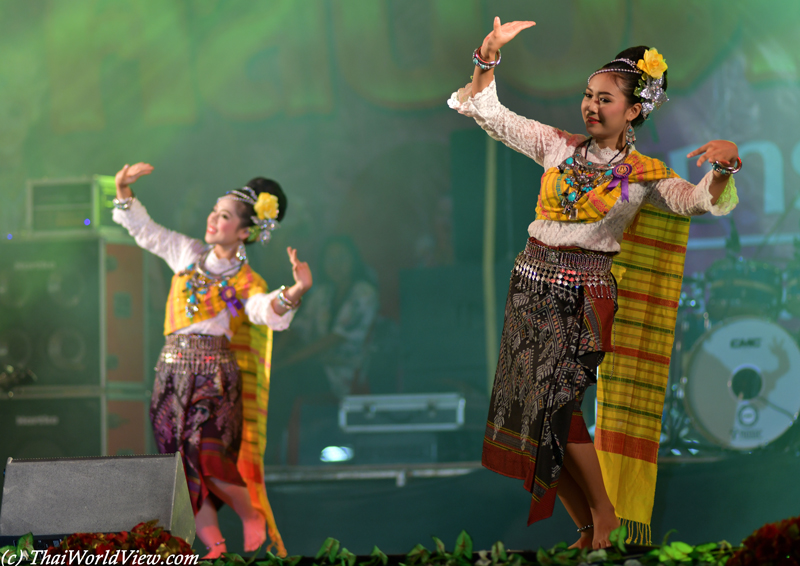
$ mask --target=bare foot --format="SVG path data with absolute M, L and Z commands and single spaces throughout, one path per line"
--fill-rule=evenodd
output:
M 206 555 L 202 557 L 202 560 L 217 558 L 228 551 L 224 540 L 217 544 L 213 544 L 209 547 L 209 551 Z
M 570 549 L 575 548 L 579 549 L 588 548 L 592 548 L 593 538 L 593 529 L 588 529 L 582 532 L 579 539 L 574 544 L 569 547 Z
M 620 522 L 616 515 L 613 507 L 599 511 L 592 508 L 593 525 L 594 523 L 592 547 L 595 549 L 607 548 L 611 546 L 610 537 L 611 532 L 620 527 Z
M 267 540 L 266 527 L 266 519 L 259 513 L 255 510 L 253 514 L 249 519 L 242 519 L 243 523 L 244 539 L 244 548 L 245 552 L 253 552 L 259 549 Z

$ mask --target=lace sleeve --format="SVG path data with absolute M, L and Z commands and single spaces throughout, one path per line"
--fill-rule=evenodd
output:
M 646 202 L 666 211 L 685 216 L 699 215 L 708 212 L 716 216 L 726 215 L 734 209 L 738 203 L 738 197 L 733 176 L 731 175 L 725 188 L 715 204 L 711 203 L 712 197 L 709 189 L 713 174 L 710 170 L 696 186 L 681 178 L 666 179 L 648 184 Z
M 540 165 L 545 166 L 545 156 L 556 153 L 568 145 L 576 145 L 585 139 L 584 136 L 574 136 L 566 132 L 516 114 L 501 104 L 497 96 L 496 84 L 493 80 L 489 86 L 473 97 L 471 84 L 453 93 L 448 101 L 448 105 L 460 113 L 473 118 L 492 138 L 533 159 Z
M 288 329 L 294 317 L 296 310 L 288 310 L 284 315 L 278 315 L 275 311 L 272 305 L 273 300 L 279 295 L 280 289 L 267 293 L 257 293 L 248 298 L 245 304 L 245 312 L 250 320 L 255 324 L 260 325 L 266 325 L 274 331 L 282 331 Z
M 114 221 L 127 229 L 140 247 L 164 259 L 174 273 L 182 270 L 198 256 L 204 250 L 204 244 L 200 241 L 167 229 L 152 220 L 144 207 L 138 200 L 134 198 L 129 209 L 125 210 L 114 209 L 112 216 Z

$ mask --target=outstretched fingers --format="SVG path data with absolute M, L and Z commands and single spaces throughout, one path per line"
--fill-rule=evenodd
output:
M 293 268 L 296 268 L 299 263 L 299 261 L 297 258 L 297 251 L 296 249 L 291 247 L 287 247 L 287 252 L 288 256 Z
M 691 158 L 700 155 L 700 157 L 697 162 L 697 166 L 699 166 L 706 161 L 708 161 L 708 156 L 707 152 L 710 147 L 710 143 L 707 143 L 699 148 L 691 152 L 687 156 L 687 158 Z

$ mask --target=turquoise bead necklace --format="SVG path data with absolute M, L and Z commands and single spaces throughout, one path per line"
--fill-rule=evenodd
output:
M 212 287 L 218 287 L 220 295 L 227 304 L 230 300 L 225 294 L 230 280 L 236 276 L 246 262 L 246 258 L 241 260 L 238 264 L 218 274 L 212 273 L 205 268 L 206 261 L 213 248 L 212 246 L 202 254 L 196 263 L 190 264 L 180 275 L 192 274 L 191 278 L 186 281 L 185 290 L 187 294 L 186 316 L 191 320 L 199 310 L 198 303 L 202 296 L 207 294 Z
M 576 147 L 574 154 L 558 166 L 559 172 L 567 175 L 561 197 L 561 205 L 563 209 L 563 213 L 573 220 L 577 219 L 578 212 L 576 204 L 579 199 L 599 185 L 611 180 L 612 176 L 613 162 L 627 147 L 620 150 L 606 163 L 597 163 L 588 161 L 588 148 L 593 138 L 588 138 L 586 141 Z M 580 152 L 583 146 L 583 154 Z

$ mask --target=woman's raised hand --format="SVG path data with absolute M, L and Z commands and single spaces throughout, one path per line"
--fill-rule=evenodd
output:
M 133 165 L 126 164 L 121 170 L 116 173 L 115 179 L 117 190 L 117 198 L 126 198 L 130 197 L 130 192 L 129 185 L 133 184 L 139 178 L 144 175 L 150 174 L 154 169 L 152 165 L 140 162 Z
M 504 46 L 508 43 L 521 31 L 536 25 L 534 21 L 515 21 L 502 24 L 499 17 L 495 17 L 493 24 L 493 30 L 486 37 L 483 42 L 481 49 L 481 56 L 486 60 L 493 61 L 496 57 L 496 53 Z
M 297 257 L 297 249 L 288 246 L 287 251 L 292 267 L 293 276 L 302 293 L 304 293 L 310 289 L 313 283 L 312 275 L 308 263 L 300 261 Z
M 700 156 L 697 162 L 697 166 L 701 165 L 705 162 L 713 163 L 717 161 L 726 166 L 730 166 L 736 163 L 739 159 L 738 148 L 735 143 L 725 140 L 713 140 L 688 154 L 687 158 Z

